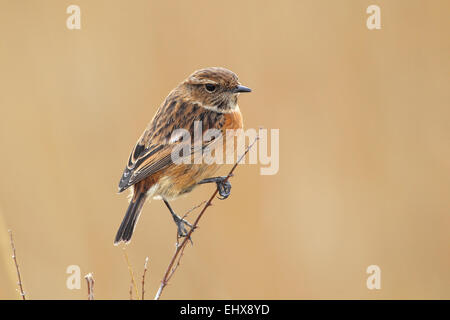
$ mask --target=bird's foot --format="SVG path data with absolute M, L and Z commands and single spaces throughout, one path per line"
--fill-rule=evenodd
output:
M 188 231 L 185 226 L 187 226 L 191 228 L 193 227 L 189 222 L 184 219 L 179 217 L 178 215 L 174 214 L 173 217 L 175 223 L 177 227 L 177 233 L 179 237 L 185 237 L 188 235 Z
M 221 196 L 217 198 L 221 199 L 219 200 L 224 200 L 228 198 L 231 193 L 231 184 L 229 181 L 225 181 L 224 180 L 220 181 L 217 181 L 216 183 L 219 195 Z
M 199 184 L 210 183 L 216 183 L 219 195 L 220 195 L 219 200 L 223 200 L 228 198 L 231 192 L 231 183 L 228 181 L 226 176 L 222 176 L 220 177 L 215 177 L 204 179 L 203 180 L 199 182 Z

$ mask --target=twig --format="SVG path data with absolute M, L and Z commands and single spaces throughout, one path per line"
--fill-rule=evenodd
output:
M 18 278 L 18 281 L 19 291 L 22 298 L 22 300 L 26 300 L 25 293 L 23 289 L 23 287 L 19 267 L 16 256 L 16 252 L 14 243 L 13 238 L 13 234 L 11 230 L 8 230 L 8 231 L 10 235 L 10 241 L 12 249 L 12 253 L 13 253 L 12 257 L 15 264 L 16 269 Z
M 204 204 L 206 203 L 206 200 L 205 200 L 196 205 L 190 209 L 183 215 L 182 219 L 184 220 L 190 213 L 199 208 Z M 180 245 L 179 244 L 179 241 L 182 237 L 177 232 L 176 235 L 176 246 Z M 193 243 L 193 242 L 191 238 L 189 239 L 191 243 L 192 245 Z
M 131 280 L 130 283 L 129 294 L 130 300 L 133 300 L 133 292 L 132 294 L 133 288 L 133 284 Z
M 123 250 L 125 259 L 127 264 L 131 279 L 132 284 L 135 289 L 136 296 L 138 299 L 139 295 L 138 290 L 135 280 L 133 271 L 131 266 L 129 262 L 128 256 L 126 252 L 126 248 L 124 246 Z
M 218 193 L 218 189 L 216 188 L 212 195 L 205 204 L 189 231 L 180 244 L 177 243 L 175 252 L 169 263 L 162 280 L 159 288 L 155 296 L 154 300 L 159 300 L 161 296 L 164 289 L 175 272 L 179 265 L 184 252 L 184 249 L 192 234 L 197 227 L 200 220 L 208 207 L 212 205 L 212 202 Z M 238 160 L 231 169 L 226 177 L 223 181 L 225 184 L 232 175 L 234 171 L 238 165 L 257 141 L 260 139 L 258 134 L 255 139 L 247 148 L 244 153 L 240 156 Z
M 183 246 L 180 252 L 179 256 L 175 265 L 172 269 L 170 273 L 167 278 L 167 282 L 170 281 L 170 280 L 177 269 L 179 267 L 181 259 L 182 258 L 184 253 L 184 248 L 185 250 L 186 246 Z
M 92 273 L 88 273 L 85 277 L 85 278 L 87 282 L 88 296 L 88 300 L 94 300 L 94 280 L 93 275 Z
M 182 219 L 184 219 L 193 211 L 200 207 L 207 202 L 206 201 L 205 199 L 204 201 L 203 201 L 197 205 L 188 210 L 183 216 Z
M 142 279 L 142 300 L 144 300 L 145 288 L 145 278 L 147 270 L 148 262 L 148 257 L 146 257 L 144 265 L 144 269 Z

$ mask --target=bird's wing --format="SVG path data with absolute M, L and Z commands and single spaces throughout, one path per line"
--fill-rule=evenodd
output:
M 180 137 L 174 137 L 173 132 L 180 127 L 174 125 L 174 121 L 169 121 L 158 126 L 153 125 L 158 116 L 158 113 L 139 139 L 131 153 L 129 159 L 119 183 L 119 193 L 142 180 L 172 164 L 173 164 L 172 153 L 177 146 L 181 147 L 180 144 L 187 142 Z M 192 157 L 194 153 L 202 151 L 207 147 L 212 148 L 218 141 L 217 139 L 206 142 L 201 141 L 198 148 L 194 140 L 194 121 L 202 118 L 202 130 L 204 135 L 206 130 L 213 128 L 220 129 L 220 121 L 215 121 L 216 116 L 213 111 L 201 110 L 202 114 L 195 112 L 188 113 L 183 120 L 186 125 L 184 129 L 188 131 L 191 137 L 189 142 L 191 153 L 185 156 Z M 214 116 L 214 122 L 207 118 Z

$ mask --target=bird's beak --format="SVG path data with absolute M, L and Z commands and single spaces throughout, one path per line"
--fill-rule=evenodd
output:
M 236 88 L 235 86 L 234 93 L 239 93 L 249 92 L 253 91 L 249 88 L 242 85 L 238 85 Z

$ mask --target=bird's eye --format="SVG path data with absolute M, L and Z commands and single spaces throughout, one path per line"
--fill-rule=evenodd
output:
M 216 86 L 212 84 L 206 84 L 205 87 L 208 92 L 214 92 L 216 90 Z

